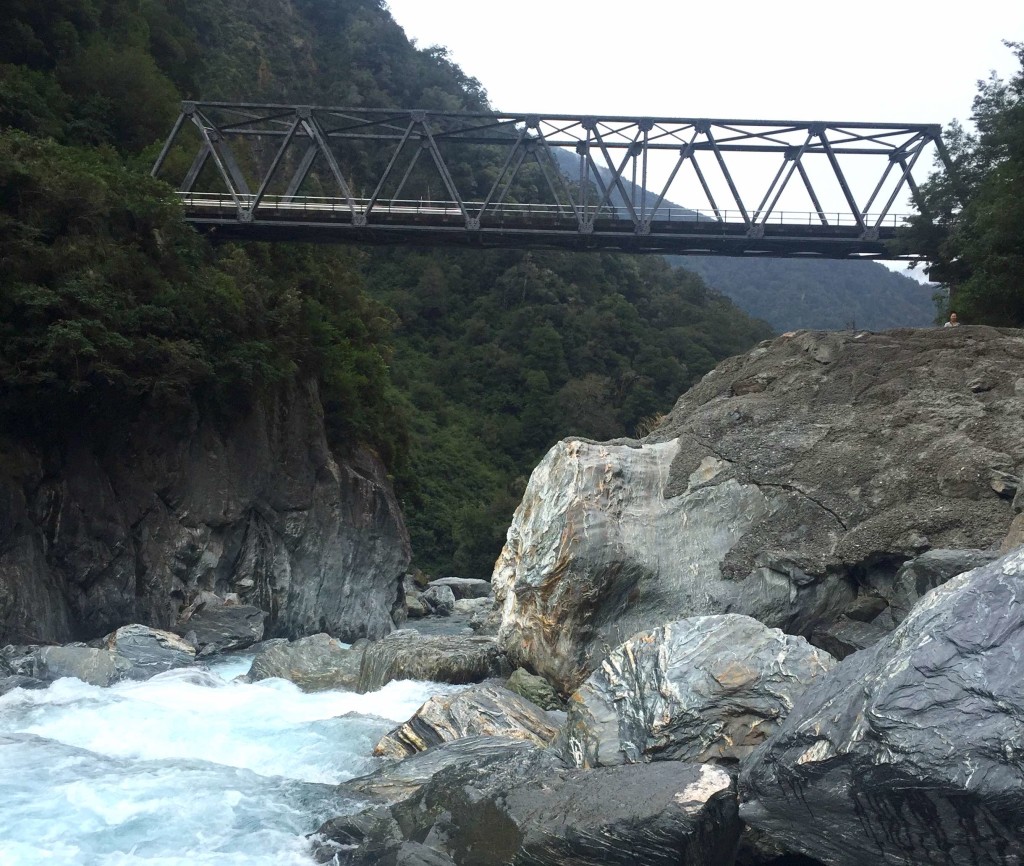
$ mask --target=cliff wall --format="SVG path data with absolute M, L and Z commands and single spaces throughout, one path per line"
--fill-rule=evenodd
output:
M 101 439 L 71 431 L 51 445 L 0 440 L 0 642 L 63 641 L 94 638 L 131 621 L 167 628 L 200 590 L 234 594 L 267 612 L 267 634 L 293 637 L 324 630 L 344 640 L 382 636 L 394 628 L 391 615 L 410 556 L 408 536 L 383 467 L 374 454 L 362 450 L 341 461 L 327 447 L 317 389 L 308 386 L 289 386 L 231 422 L 216 422 L 189 406 L 169 421 L 142 420 Z

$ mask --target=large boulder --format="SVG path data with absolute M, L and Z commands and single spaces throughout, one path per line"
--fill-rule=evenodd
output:
M 489 581 L 475 578 L 464 578 L 451 576 L 434 579 L 430 582 L 430 586 L 446 586 L 451 589 L 456 600 L 486 598 L 491 594 L 492 587 Z
M 860 866 L 865 863 L 904 864 L 1008 864 L 1024 862 L 1024 681 L 1019 666 L 1024 654 L 1024 553 L 1024 549 L 957 577 L 928 593 L 891 635 L 871 649 L 852 655 L 808 689 L 776 733 L 746 761 L 741 778 L 743 819 L 789 847 L 836 866 Z
M 886 597 L 901 564 L 931 548 L 985 548 L 1002 542 L 1013 518 L 1012 502 L 991 484 L 997 473 L 1018 475 L 1024 463 L 1020 418 L 1024 416 L 1024 334 L 1018 331 L 965 327 L 868 333 L 798 333 L 763 344 L 746 355 L 726 361 L 683 396 L 662 424 L 647 439 L 603 443 L 567 439 L 553 447 L 534 471 L 491 579 L 503 614 L 498 638 L 512 660 L 553 680 L 566 694 L 578 687 L 607 651 L 637 632 L 690 616 L 731 612 L 749 615 L 772 627 L 808 637 L 818 625 L 835 621 L 865 592 Z
M 412 841 L 451 858 L 453 863 L 477 866 L 506 866 L 513 863 L 537 866 L 637 866 L 675 866 L 679 864 L 726 864 L 732 861 L 739 834 L 734 780 L 728 771 L 718 767 L 670 762 L 648 766 L 627 766 L 583 771 L 562 769 L 547 751 L 534 750 L 513 754 L 483 769 L 472 761 L 451 764 L 431 777 L 412 797 L 385 810 L 376 810 L 367 822 L 345 819 L 322 828 L 341 842 L 338 861 L 353 866 L 376 866 L 391 862 L 402 844 Z
M 204 656 L 234 650 L 247 648 L 263 640 L 266 612 L 255 606 L 230 602 L 213 593 L 203 592 L 178 621 L 175 631 L 193 641 L 199 653 Z
M 740 761 L 771 734 L 791 710 L 795 700 L 805 688 L 835 665 L 832 657 L 798 637 L 790 636 L 739 614 L 684 619 L 649 632 L 641 632 L 613 651 L 570 699 L 564 749 L 566 759 L 575 766 L 592 767 L 661 760 L 708 761 Z
M 347 646 L 328 635 L 323 633 L 292 641 L 274 641 L 265 646 L 254 658 L 247 677 L 252 682 L 275 677 L 289 680 L 297 685 L 304 691 L 318 691 L 330 689 L 355 690 L 358 686 L 365 642 L 358 642 L 353 646 Z
M 267 395 L 249 409 L 216 417 L 185 405 L 166 418 L 149 412 L 100 436 L 78 428 L 50 448 L 31 441 L 5 443 L 0 468 L 0 642 L 43 643 L 94 639 L 130 622 L 172 629 L 183 606 L 203 590 L 238 595 L 241 602 L 266 612 L 268 636 L 295 637 L 325 631 L 347 641 L 380 637 L 394 629 L 392 615 L 410 556 L 408 536 L 383 463 L 371 451 L 356 449 L 343 459 L 335 457 L 328 446 L 316 384 L 293 383 Z
M 194 646 L 173 633 L 137 624 L 131 624 L 118 629 L 104 639 L 105 648 L 128 661 L 131 666 L 123 675 L 129 679 L 146 679 L 171 669 L 189 666 L 195 662 L 196 651 Z
M 541 709 L 515 693 L 496 685 L 477 685 L 452 695 L 435 696 L 427 700 L 408 721 L 397 727 L 380 740 L 374 749 L 374 755 L 401 759 L 442 743 L 470 736 L 492 736 L 527 740 L 544 747 L 557 735 L 558 729 Z
M 128 659 L 110 650 L 78 645 L 41 647 L 35 655 L 32 676 L 45 682 L 51 682 L 64 677 L 76 678 L 87 684 L 106 687 L 126 677 L 133 667 L 133 663 Z
M 363 657 L 358 687 L 361 692 L 376 691 L 391 681 L 402 679 L 427 680 L 457 684 L 476 683 L 494 677 L 507 677 L 511 671 L 508 661 L 493 637 L 454 635 L 427 635 L 411 629 L 403 629 L 369 645 Z

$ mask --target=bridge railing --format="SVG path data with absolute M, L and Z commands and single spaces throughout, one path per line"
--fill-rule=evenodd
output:
M 186 209 L 197 215 L 215 212 L 234 215 L 238 209 L 256 208 L 261 216 L 301 216 L 342 218 L 356 214 L 367 217 L 367 225 L 372 225 L 374 217 L 417 217 L 461 220 L 466 210 L 477 213 L 484 210 L 485 202 L 412 199 L 378 200 L 321 196 L 296 196 L 264 195 L 259 200 L 251 194 L 180 192 L 180 197 Z M 506 219 L 563 221 L 568 225 L 575 225 L 580 217 L 572 210 L 556 204 L 505 202 L 487 209 L 485 221 L 494 224 Z M 653 223 L 719 223 L 724 225 L 745 226 L 748 215 L 739 210 L 721 209 L 717 210 L 662 206 L 653 215 Z M 797 211 L 779 210 L 763 216 L 762 225 L 859 227 L 860 223 L 853 214 L 837 211 Z M 604 206 L 587 208 L 587 217 L 622 223 L 623 227 L 632 227 L 635 222 L 625 207 Z M 863 213 L 861 219 L 880 228 L 894 229 L 907 225 L 911 215 L 891 213 L 881 214 Z

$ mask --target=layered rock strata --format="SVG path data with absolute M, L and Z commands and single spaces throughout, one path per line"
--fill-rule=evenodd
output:
M 578 767 L 610 766 L 655 760 L 712 761 L 738 762 L 776 730 L 804 689 L 835 666 L 832 657 L 798 637 L 787 635 L 742 615 L 722 615 L 681 620 L 648 632 L 639 633 L 609 654 L 570 700 L 563 748 L 567 762 Z

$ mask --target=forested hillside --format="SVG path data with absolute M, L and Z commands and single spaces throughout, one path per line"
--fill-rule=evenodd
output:
M 935 289 L 874 262 L 784 259 L 741 259 L 725 257 L 686 256 L 669 259 L 675 264 L 699 274 L 710 286 L 726 295 L 749 314 L 763 319 L 780 332 L 802 328 L 835 330 L 857 328 L 877 331 L 898 327 L 924 327 L 934 324 L 937 312 L 933 296 Z
M 66 0 L 53 4 L 13 0 L 0 27 L 0 435 L 61 441 L 69 436 L 115 437 L 125 419 L 145 414 L 157 425 L 192 401 L 214 416 L 230 414 L 295 376 L 317 378 L 334 447 L 368 442 L 384 455 L 402 498 L 418 564 L 427 569 L 487 576 L 525 479 L 542 452 L 559 437 L 631 435 L 717 362 L 771 333 L 697 279 L 653 258 L 508 252 L 464 252 L 259 244 L 211 244 L 184 225 L 172 188 L 148 177 L 148 169 L 183 97 L 462 109 L 486 108 L 486 93 L 437 49 L 415 49 L 378 0 Z

